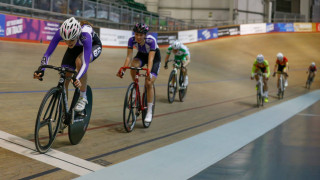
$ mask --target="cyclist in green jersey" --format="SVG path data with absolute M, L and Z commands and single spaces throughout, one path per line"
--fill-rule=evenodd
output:
M 261 54 L 259 54 L 253 64 L 251 75 L 251 80 L 253 80 L 255 76 L 256 81 L 260 80 L 259 79 L 258 75 L 256 75 L 254 74 L 259 72 L 263 73 L 263 77 L 264 89 L 265 102 L 268 102 L 268 87 L 267 83 L 270 75 L 270 70 L 268 61 L 263 58 L 265 57 Z
M 187 68 L 186 68 L 190 62 L 191 61 L 189 49 L 179 41 L 177 40 L 176 40 L 168 47 L 167 54 L 165 58 L 165 64 L 164 68 L 167 69 L 168 69 L 167 62 L 168 64 L 168 60 L 171 54 L 172 51 L 174 55 L 174 60 L 178 60 L 182 61 L 183 63 L 182 71 L 185 78 L 183 85 L 184 86 L 186 87 L 188 84 L 188 79 Z M 180 65 L 180 62 L 178 61 L 177 64 Z

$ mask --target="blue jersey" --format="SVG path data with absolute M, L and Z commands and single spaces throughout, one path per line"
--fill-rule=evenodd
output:
M 129 37 L 128 43 L 128 47 L 129 49 L 133 49 L 133 47 L 136 47 L 138 51 L 138 52 L 145 53 L 149 53 L 150 51 L 154 51 L 158 48 L 159 48 L 156 40 L 153 36 L 149 35 L 147 35 L 145 39 L 145 44 L 141 46 L 141 45 L 138 44 L 140 43 L 137 43 L 134 36 L 133 35 L 130 39 Z
M 90 61 L 92 54 L 92 45 L 94 40 L 93 38 L 95 33 L 90 25 L 83 25 L 82 27 L 82 31 L 75 46 L 82 46 L 83 48 L 83 59 L 82 66 L 80 69 L 76 78 L 77 79 L 79 80 L 87 71 Z M 48 64 L 50 57 L 60 41 L 63 40 L 61 36 L 60 35 L 60 28 L 55 34 L 49 45 L 49 46 L 45 54 L 44 53 L 45 61 L 46 62 L 42 61 L 41 63 L 42 65 L 47 64 Z

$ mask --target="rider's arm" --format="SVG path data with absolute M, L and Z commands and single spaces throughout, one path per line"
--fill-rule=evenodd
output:
M 91 54 L 92 52 L 92 37 L 90 33 L 86 32 L 82 32 L 82 36 L 81 41 L 83 45 L 83 54 L 84 58 L 82 58 L 82 65 L 80 69 L 76 78 L 76 79 L 80 80 L 80 79 L 87 71 L 89 66 Z
M 57 30 L 47 49 L 44 55 L 45 58 L 42 59 L 41 64 L 41 65 L 45 65 L 48 64 L 50 57 L 57 46 L 62 39 L 60 35 L 60 30 Z
M 165 58 L 165 66 L 166 64 L 167 63 L 170 56 L 170 54 L 167 54 Z
M 254 74 L 256 70 L 256 63 L 254 63 L 252 67 L 251 76 L 252 77 L 254 77 Z
M 133 53 L 133 49 L 132 48 L 128 48 L 127 51 L 127 56 L 123 66 L 126 67 L 128 67 L 130 62 L 132 58 Z
M 271 76 L 270 75 L 270 70 L 268 62 L 269 61 L 265 61 L 266 68 L 267 72 L 267 77 Z
M 274 73 L 277 72 L 278 66 L 277 61 L 274 67 L 274 72 L 273 70 Z
M 186 62 L 182 65 L 185 67 L 191 62 L 190 57 L 188 54 L 186 57 Z

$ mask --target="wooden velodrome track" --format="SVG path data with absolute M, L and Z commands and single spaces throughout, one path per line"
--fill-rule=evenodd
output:
M 269 82 L 269 102 L 263 109 L 308 92 L 304 87 L 307 76 L 306 69 L 313 60 L 320 65 L 320 53 L 319 49 L 320 33 L 276 33 L 270 34 L 232 37 L 186 45 L 190 48 L 192 62 L 189 67 L 189 80 L 190 84 L 185 102 L 181 103 L 177 99 L 172 105 L 167 102 L 167 81 L 171 70 L 164 70 L 162 65 L 156 84 L 156 106 L 155 115 L 150 129 L 144 129 L 140 120 L 132 133 L 126 133 L 123 127 L 122 120 L 123 101 L 126 89 L 130 82 L 129 72 L 123 80 L 115 76 L 120 66 L 122 66 L 126 55 L 126 49 L 114 49 L 104 48 L 101 55 L 89 68 L 89 83 L 93 89 L 94 102 L 90 125 L 85 137 L 80 144 L 74 146 L 69 143 L 67 133 L 58 136 L 52 148 L 77 157 L 105 165 L 117 163 L 155 149 L 178 141 L 216 127 L 260 110 L 255 107 L 256 99 L 254 86 L 256 82 L 249 80 L 252 64 L 257 54 L 262 53 L 269 62 L 272 73 L 276 55 L 280 50 L 289 60 L 290 72 L 289 85 L 285 93 L 285 99 L 280 101 L 276 97 L 276 82 L 274 77 Z M 58 76 L 55 71 L 47 70 L 43 82 L 32 79 L 32 75 L 40 63 L 41 58 L 48 45 L 16 42 L 0 41 L 1 58 L 0 63 L 0 130 L 28 140 L 33 140 L 35 119 L 41 101 L 47 90 L 57 84 Z M 27 178 L 32 176 L 41 179 L 71 179 L 79 176 L 69 172 L 26 157 L 0 147 L 0 179 L 14 179 Z M 67 46 L 58 46 L 51 59 L 50 64 L 59 65 Z M 317 77 L 312 89 L 319 88 L 319 82 Z M 161 48 L 162 62 L 165 55 L 166 48 Z

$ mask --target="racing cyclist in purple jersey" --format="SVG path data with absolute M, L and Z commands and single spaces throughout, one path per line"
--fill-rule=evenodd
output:
M 75 107 L 75 111 L 82 111 L 87 103 L 88 103 L 86 95 L 87 79 L 87 71 L 90 63 L 94 61 L 101 54 L 102 46 L 100 39 L 97 35 L 93 30 L 92 26 L 89 22 L 85 21 L 78 22 L 74 17 L 72 17 L 64 21 L 60 28 L 55 34 L 49 45 L 49 46 L 42 59 L 41 65 L 45 65 L 48 64 L 50 57 L 61 40 L 62 40 L 66 43 L 68 47 L 65 53 L 62 61 L 61 66 L 70 68 L 74 70 L 76 69 L 78 73 L 77 77 L 75 82 L 73 82 L 76 87 L 80 88 L 80 96 L 77 103 Z M 41 71 L 35 71 L 34 75 L 34 79 L 41 79 L 45 72 L 43 68 Z M 66 91 L 68 92 L 68 87 L 70 80 L 65 82 Z M 73 74 L 67 72 L 66 76 L 69 77 Z
M 159 48 L 155 38 L 150 35 L 146 35 L 149 30 L 148 26 L 142 23 L 139 23 L 134 26 L 133 31 L 135 33 L 128 41 L 127 57 L 124 63 L 124 67 L 127 67 L 131 62 L 131 67 L 141 67 L 147 64 L 147 68 L 150 72 L 147 76 L 145 83 L 147 90 L 147 96 L 148 108 L 147 114 L 145 118 L 145 122 L 152 122 L 152 116 L 153 96 L 154 98 L 153 89 L 153 85 L 158 75 L 161 64 L 161 58 Z M 133 51 L 134 46 L 138 51 L 136 55 L 132 61 Z M 132 81 L 134 81 L 136 70 L 131 70 Z M 117 76 L 122 77 L 125 69 L 117 73 Z

